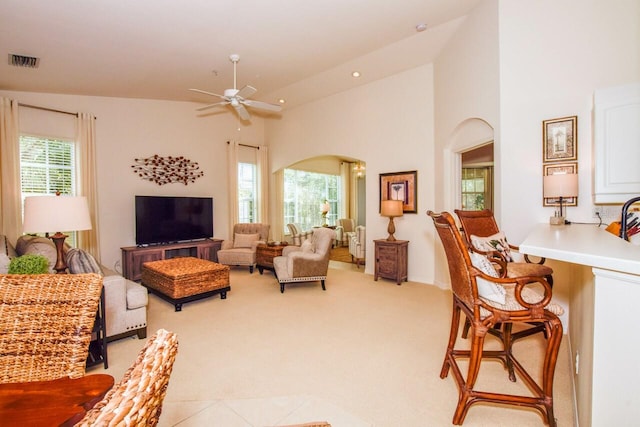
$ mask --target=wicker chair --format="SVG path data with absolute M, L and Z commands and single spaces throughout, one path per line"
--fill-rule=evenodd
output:
M 171 372 L 178 348 L 177 337 L 174 333 L 161 329 L 149 339 L 133 364 L 125 373 L 122 379 L 107 393 L 103 399 L 94 406 L 76 426 L 118 426 L 122 425 L 133 426 L 154 426 L 158 423 Z
M 545 259 L 541 258 L 538 263 L 531 262 L 528 257 L 524 255 L 525 262 L 518 262 L 513 260 L 512 255 L 512 251 L 519 252 L 519 247 L 507 242 L 505 237 L 503 246 L 496 247 L 489 243 L 477 243 L 493 236 L 501 235 L 499 229 L 492 211 L 488 209 L 476 211 L 460 210 L 455 209 L 455 212 L 460 221 L 461 226 L 466 240 L 476 251 L 497 250 L 504 256 L 507 266 L 507 277 L 517 277 L 529 275 L 534 276 L 543 276 L 553 286 L 553 271 L 550 267 L 543 265 Z M 504 246 L 502 252 L 498 249 Z
M 488 209 L 475 211 L 465 210 L 454 210 L 460 222 L 467 243 L 474 251 L 486 255 L 488 251 L 496 251 L 507 265 L 504 273 L 507 277 L 538 276 L 543 276 L 552 288 L 553 286 L 553 271 L 550 267 L 543 265 L 546 259 L 542 258 L 536 263 L 531 262 L 527 255 L 523 256 L 525 262 L 515 261 L 515 255 L 519 250 L 518 246 L 510 244 L 500 231 L 492 211 Z M 525 329 L 513 335 L 512 339 L 516 340 L 538 332 L 546 333 L 543 325 L 534 325 L 534 327 Z M 466 338 L 469 327 L 468 318 L 464 325 L 462 336 Z
M 76 378 L 84 375 L 91 335 L 98 308 L 102 287 L 102 276 L 91 274 L 60 275 L 56 274 L 28 275 L 0 275 L 0 383 L 43 381 L 66 377 Z
M 551 301 L 552 292 L 549 283 L 542 277 L 529 276 L 514 278 L 501 278 L 485 273 L 472 262 L 472 253 L 459 232 L 452 216 L 446 212 L 439 214 L 429 211 L 445 251 L 448 263 L 453 297 L 453 309 L 450 335 L 440 377 L 445 378 L 451 368 L 459 390 L 458 402 L 453 418 L 453 424 L 461 425 L 470 406 L 476 403 L 487 402 L 534 408 L 541 412 L 547 424 L 552 427 L 556 426 L 553 409 L 553 378 L 563 331 L 559 316 L 564 309 Z M 542 369 L 542 378 L 539 385 L 512 354 L 511 330 L 514 324 L 521 324 L 529 322 L 541 322 L 547 332 L 546 348 Z M 511 372 L 515 371 L 531 390 L 531 394 L 526 396 L 476 390 L 476 382 L 482 361 L 486 358 L 498 359 L 508 368 L 512 382 Z M 469 350 L 455 348 L 462 311 L 471 321 L 471 344 Z M 503 323 L 503 350 L 488 351 L 483 349 L 485 337 L 497 323 Z M 504 303 L 496 302 L 480 295 L 482 281 L 503 290 Z M 466 376 L 464 376 L 458 363 L 457 359 L 468 359 Z M 543 295 L 531 289 L 542 286 Z M 484 264 L 493 268 L 487 259 Z

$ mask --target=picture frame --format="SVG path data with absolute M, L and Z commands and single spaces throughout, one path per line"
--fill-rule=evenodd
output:
M 577 160 L 577 116 L 559 118 L 543 121 L 543 163 L 551 162 Z
M 559 172 L 562 172 L 572 174 L 577 174 L 577 162 L 572 162 L 568 163 L 559 163 L 543 164 L 543 176 L 545 176 Z M 543 207 L 553 207 L 559 205 L 558 199 L 554 198 L 543 198 Z M 563 200 L 563 206 L 578 206 L 577 197 L 570 197 Z
M 379 182 L 380 194 L 379 213 L 381 206 L 381 202 L 385 200 L 403 200 L 403 213 L 417 213 L 417 171 L 406 171 L 402 172 L 384 173 L 379 174 L 380 184 Z

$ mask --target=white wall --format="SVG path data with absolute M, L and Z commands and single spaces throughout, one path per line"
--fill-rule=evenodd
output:
M 503 213 L 502 224 L 516 242 L 524 238 L 533 224 L 547 221 L 553 214 L 553 208 L 542 206 L 542 120 L 578 115 L 578 157 L 579 191 L 578 207 L 568 207 L 567 216 L 570 221 L 592 222 L 592 97 L 594 89 L 640 81 L 640 3 L 636 0 L 587 1 L 579 0 L 543 0 L 534 2 L 500 1 L 500 101 L 502 150 L 501 154 L 502 186 L 500 202 Z
M 431 65 L 420 67 L 286 111 L 281 120 L 268 121 L 265 126 L 271 157 L 271 170 L 274 171 L 304 159 L 322 155 L 335 155 L 359 159 L 366 163 L 366 211 L 367 239 L 366 272 L 373 274 L 373 240 L 387 237 L 388 219 L 379 216 L 379 173 L 418 170 L 418 193 L 417 214 L 408 214 L 395 219 L 396 238 L 410 241 L 408 271 L 410 280 L 428 283 L 433 282 L 433 246 L 428 244 L 432 230 L 424 213 L 433 206 L 435 183 L 433 153 L 433 70 Z
M 72 112 L 89 112 L 97 116 L 96 129 L 98 189 L 101 262 L 112 269 L 121 258 L 120 247 L 135 245 L 134 195 L 147 195 L 210 196 L 214 198 L 214 231 L 216 238 L 228 237 L 228 204 L 226 154 L 227 140 L 235 140 L 255 145 L 263 143 L 264 119 L 253 117 L 251 123 L 237 131 L 238 123 L 233 113 L 227 112 L 200 117 L 195 109 L 199 105 L 192 103 L 150 100 L 78 96 L 0 91 L 0 95 L 16 99 L 20 102 Z M 136 158 L 148 157 L 156 154 L 163 156 L 183 156 L 198 163 L 205 176 L 188 185 L 175 183 L 162 186 L 141 179 L 132 172 L 131 166 Z M 67 121 L 69 116 L 61 115 L 60 119 Z
M 498 7 L 497 0 L 489 0 L 480 4 L 468 15 L 458 31 L 451 39 L 434 63 L 435 77 L 435 156 L 436 196 L 435 211 L 446 210 L 453 214 L 453 209 L 461 207 L 456 203 L 455 195 L 460 193 L 460 170 L 461 160 L 458 155 L 457 163 L 454 154 L 492 139 L 494 140 L 495 178 L 495 199 L 500 199 L 500 161 L 497 154 L 500 150 L 499 123 L 499 102 Z M 448 288 L 449 278 L 446 260 L 439 240 L 433 240 L 436 267 L 435 282 L 439 287 Z

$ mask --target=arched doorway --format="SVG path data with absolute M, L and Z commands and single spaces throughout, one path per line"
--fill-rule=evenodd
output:
M 275 216 L 272 221 L 272 227 L 274 238 L 282 232 L 281 239 L 287 241 L 288 233 L 287 223 L 294 223 L 305 230 L 322 223 L 320 208 L 326 199 L 330 205 L 330 209 L 326 217 L 328 226 L 337 226 L 339 218 L 353 218 L 357 225 L 365 225 L 366 213 L 365 185 L 366 181 L 366 163 L 361 160 L 334 155 L 327 155 L 301 160 L 279 170 L 274 173 L 276 195 L 274 212 Z

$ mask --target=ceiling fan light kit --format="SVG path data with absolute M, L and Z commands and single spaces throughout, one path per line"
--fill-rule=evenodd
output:
M 226 89 L 222 95 L 198 89 L 188 89 L 192 91 L 220 98 L 221 101 L 198 108 L 197 111 L 202 111 L 211 108 L 219 106 L 231 105 L 238 114 L 241 119 L 246 121 L 250 121 L 250 115 L 245 107 L 254 108 L 274 112 L 279 112 L 283 108 L 279 105 L 248 99 L 258 90 L 248 84 L 238 90 L 237 87 L 237 71 L 236 66 L 240 58 L 238 54 L 231 54 L 229 58 L 234 67 L 234 80 L 232 89 Z

